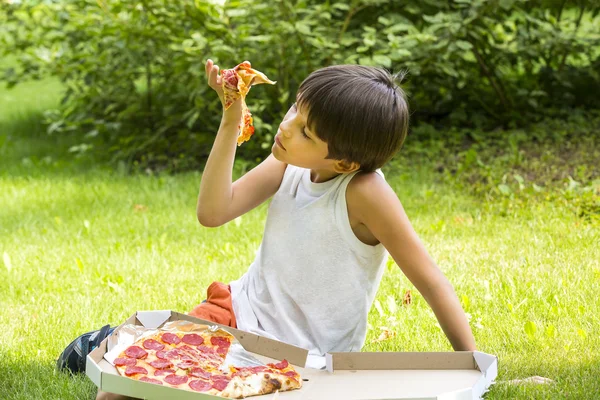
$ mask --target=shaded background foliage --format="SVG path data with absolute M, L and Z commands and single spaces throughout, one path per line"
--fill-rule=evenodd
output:
M 276 86 L 254 88 L 248 102 L 255 117 L 257 136 L 239 149 L 240 156 L 252 163 L 269 152 L 273 136 L 301 81 L 313 70 L 330 64 L 351 63 L 382 66 L 393 71 L 409 70 L 408 80 L 404 83 L 412 109 L 413 138 L 430 137 L 433 126 L 437 135 L 462 131 L 458 128 L 483 130 L 522 127 L 546 117 L 562 118 L 600 108 L 600 15 L 599 1 L 464 0 L 415 2 L 379 0 L 325 1 L 303 0 L 277 0 L 268 2 L 248 0 L 218 2 L 146 0 L 134 1 L 78 0 L 5 2 L 0 2 L 0 55 L 17 55 L 18 64 L 4 69 L 1 76 L 9 85 L 50 75 L 59 77 L 66 89 L 60 108 L 47 113 L 48 134 L 76 134 L 82 139 L 72 152 L 105 154 L 118 161 L 159 168 L 184 169 L 200 166 L 209 153 L 221 116 L 220 102 L 205 84 L 204 63 L 209 56 L 223 68 L 229 68 L 246 59 L 277 82 Z

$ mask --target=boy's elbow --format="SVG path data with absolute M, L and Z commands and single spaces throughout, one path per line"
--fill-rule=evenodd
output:
M 197 217 L 198 221 L 202 226 L 207 227 L 218 227 L 224 224 L 223 223 L 223 222 L 217 219 L 213 216 L 207 215 L 205 215 L 199 212 L 197 212 Z

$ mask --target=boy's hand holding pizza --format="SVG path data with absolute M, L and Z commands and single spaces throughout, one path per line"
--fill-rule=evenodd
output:
M 253 122 L 251 114 L 245 102 L 245 98 L 252 85 L 264 83 L 275 84 L 276 82 L 270 80 L 262 73 L 256 70 L 252 69 L 249 61 L 245 61 L 233 68 L 222 70 L 219 75 L 219 67 L 213 64 L 213 61 L 209 59 L 205 67 L 209 86 L 216 91 L 221 101 L 224 110 L 222 123 L 227 124 L 237 124 L 239 130 L 238 145 L 250 139 L 254 132 Z
M 223 87 L 223 79 L 221 74 L 219 74 L 219 68 L 217 64 L 216 66 L 210 58 L 206 63 L 205 67 L 208 85 L 217 93 L 223 107 L 223 118 L 225 122 L 239 123 L 242 116 L 242 110 L 241 101 L 234 102 L 229 108 L 225 109 L 225 99 Z

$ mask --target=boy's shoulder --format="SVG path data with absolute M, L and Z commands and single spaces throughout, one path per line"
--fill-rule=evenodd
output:
M 352 178 L 348 185 L 348 192 L 351 192 L 353 194 L 367 193 L 371 190 L 384 190 L 388 188 L 392 189 L 385 179 L 382 174 L 376 171 L 370 172 L 366 172 L 360 171 Z
M 349 212 L 356 218 L 361 219 L 361 215 L 371 212 L 374 207 L 383 206 L 393 198 L 397 201 L 399 200 L 383 176 L 376 172 L 359 172 L 353 177 L 348 185 L 346 192 L 346 201 Z

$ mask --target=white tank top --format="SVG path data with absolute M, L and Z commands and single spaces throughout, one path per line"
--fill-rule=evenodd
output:
M 366 337 L 367 317 L 378 288 L 387 258 L 387 252 L 382 244 L 371 246 L 363 243 L 354 235 L 349 221 L 345 194 L 348 184 L 356 173 L 342 174 L 324 183 L 313 183 L 310 178 L 310 170 L 288 165 L 280 187 L 270 203 L 263 239 L 254 261 L 247 272 L 238 280 L 231 283 L 232 301 L 238 328 L 298 346 L 309 350 L 309 366 L 320 367 L 319 357 L 328 352 L 360 351 Z

